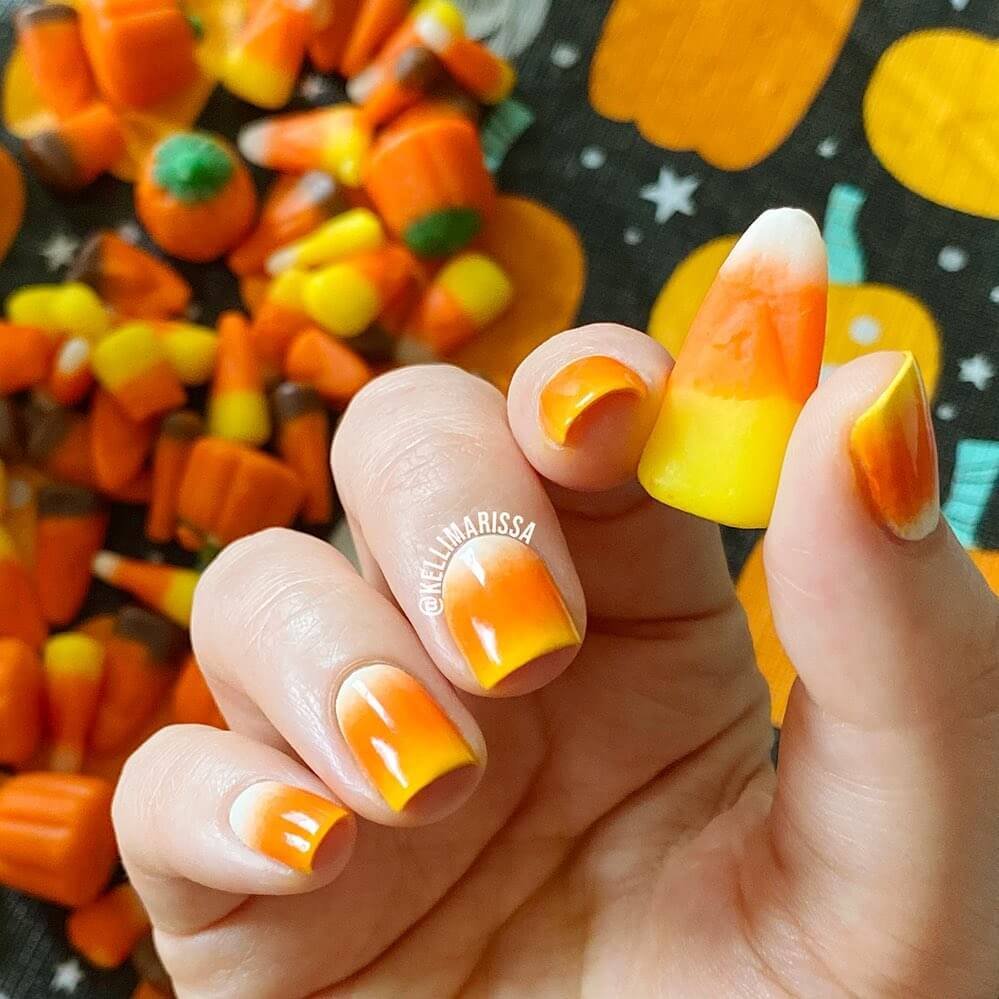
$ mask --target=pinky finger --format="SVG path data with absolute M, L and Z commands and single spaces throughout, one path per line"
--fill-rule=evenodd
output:
M 196 725 L 163 728 L 135 752 L 126 765 L 114 797 L 113 816 L 123 862 L 158 929 L 179 933 L 192 933 L 227 915 L 249 895 L 286 895 L 310 892 L 336 879 L 349 860 L 356 833 L 356 821 L 312 772 L 279 751 L 234 733 Z

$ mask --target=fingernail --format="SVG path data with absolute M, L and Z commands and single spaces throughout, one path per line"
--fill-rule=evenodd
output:
M 542 655 L 580 644 L 580 635 L 556 585 L 543 561 L 533 549 L 517 539 L 498 535 L 485 535 L 466 541 L 453 555 L 445 572 L 442 594 L 446 621 L 453 638 L 479 683 L 489 690 L 504 678 Z
M 298 871 L 311 873 L 315 855 L 328 833 L 351 813 L 341 806 L 310 792 L 273 781 L 260 781 L 245 789 L 232 804 L 229 817 L 231 827 L 242 842 L 252 849 Z
M 477 758 L 456 727 L 423 686 L 408 673 L 387 664 L 375 663 L 356 670 L 347 677 L 336 696 L 335 713 L 342 733 L 353 754 L 390 808 L 399 813 L 415 795 L 441 777 L 457 769 L 477 763 Z
M 859 487 L 869 508 L 878 520 L 901 539 L 922 540 L 935 529 L 939 520 L 939 493 L 936 444 L 927 398 L 918 367 L 911 353 L 906 355 L 900 370 L 881 396 L 855 423 L 850 436 L 850 449 Z
M 590 356 L 571 362 L 554 375 L 541 390 L 539 405 L 542 427 L 549 439 L 559 445 L 571 444 L 573 437 L 577 436 L 582 416 L 603 399 L 613 396 L 630 395 L 639 401 L 647 395 L 648 389 L 642 378 L 628 366 L 613 358 L 604 356 Z

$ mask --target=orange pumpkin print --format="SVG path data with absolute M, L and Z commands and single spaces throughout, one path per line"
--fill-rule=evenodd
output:
M 859 0 L 813 0 L 807 4 L 787 0 L 765 3 L 753 0 L 616 0 L 605 24 L 591 68 L 590 99 L 597 112 L 616 121 L 634 121 L 644 137 L 658 146 L 677 151 L 696 150 L 710 165 L 726 170 L 742 170 L 757 164 L 776 150 L 802 119 L 835 64 L 859 6 Z

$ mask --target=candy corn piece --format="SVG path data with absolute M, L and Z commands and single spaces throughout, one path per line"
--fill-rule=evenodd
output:
M 125 142 L 119 118 L 109 106 L 99 101 L 63 120 L 56 125 L 25 140 L 23 145 L 25 156 L 33 170 L 44 183 L 57 190 L 68 192 L 77 191 L 90 184 L 111 167 L 125 151 Z
M 288 347 L 297 334 L 312 323 L 304 307 L 305 287 L 310 277 L 305 271 L 288 270 L 275 277 L 270 283 L 264 300 L 253 319 L 251 336 L 256 354 L 261 362 L 268 379 L 282 368 Z
M 324 73 L 331 73 L 339 67 L 352 31 L 361 0 L 333 0 L 328 23 L 313 36 L 308 47 L 309 56 L 316 69 Z
M 273 109 L 282 107 L 290 100 L 303 62 L 307 43 L 316 28 L 316 0 L 258 0 L 251 9 L 246 23 L 226 56 L 220 80 L 231 93 L 259 107 Z
M 467 253 L 453 259 L 440 270 L 409 322 L 409 332 L 412 337 L 429 348 L 435 356 L 444 356 L 467 342 L 505 311 L 513 299 L 513 288 L 505 272 L 490 258 L 478 253 Z
M 425 24 L 423 32 L 439 38 L 465 34 L 464 17 L 455 5 L 444 0 L 431 0 L 420 6 L 388 39 L 374 60 L 360 73 L 348 82 L 347 94 L 353 102 L 363 106 L 365 117 L 372 125 L 382 124 L 421 99 L 444 77 L 443 65 L 421 36 L 420 26 Z
M 96 900 L 74 911 L 67 919 L 66 932 L 70 945 L 93 965 L 100 968 L 115 968 L 124 963 L 139 940 L 148 930 L 150 921 L 142 902 L 130 884 L 124 883 L 113 888 Z
M 54 362 L 45 385 L 45 390 L 52 399 L 64 406 L 71 406 L 81 401 L 88 395 L 94 384 L 94 378 L 90 362 L 91 348 L 89 341 L 82 337 L 73 337 L 64 341 L 57 351 Z
M 53 484 L 41 487 L 38 497 L 38 518 L 36 543 L 35 580 L 44 615 L 49 622 L 56 625 L 66 625 L 75 617 L 84 603 L 90 583 L 90 563 L 103 542 L 107 526 L 107 511 L 97 495 L 77 486 Z
M 344 207 L 341 188 L 329 174 L 319 171 L 310 171 L 301 175 L 282 175 L 275 181 L 264 203 L 257 227 L 242 244 L 229 254 L 227 261 L 229 268 L 238 275 L 245 276 L 262 270 L 269 257 L 277 250 L 309 235 L 331 216 L 341 211 Z
M 78 632 L 66 632 L 48 639 L 43 649 L 47 711 L 47 728 L 52 742 L 48 768 L 57 772 L 75 773 L 80 771 L 85 754 L 88 736 L 95 717 L 104 671 L 104 646 L 92 637 Z
M 330 265 L 311 276 L 304 286 L 304 302 L 306 311 L 315 322 L 336 336 L 351 337 L 362 333 L 398 295 L 403 294 L 408 284 L 414 279 L 415 263 L 411 255 L 400 245 L 388 245 L 381 249 Z
M 285 464 L 270 456 L 219 438 L 205 437 L 198 441 L 192 450 L 181 486 L 178 505 L 178 516 L 183 533 L 179 530 L 178 535 L 184 543 L 209 544 L 220 547 L 244 536 L 271 526 L 287 526 L 292 523 L 304 498 L 303 488 L 297 477 Z
M 136 421 L 182 406 L 186 399 L 184 389 L 169 362 L 163 347 L 150 323 L 134 322 L 117 329 L 102 340 L 93 351 L 92 366 L 97 379 L 118 401 L 131 418 Z
M 310 328 L 299 334 L 292 343 L 286 356 L 284 372 L 290 380 L 308 385 L 332 406 L 342 408 L 374 375 L 366 360 L 342 342 L 315 328 Z
M 8 297 L 5 306 L 9 320 L 15 324 L 37 327 L 50 333 L 55 337 L 78 336 L 93 342 L 102 338 L 110 328 L 107 310 L 93 288 L 81 282 L 70 281 L 59 285 L 36 285 L 22 287 Z
M 433 18 L 428 11 L 420 13 L 416 20 L 416 33 L 420 40 L 438 57 L 452 77 L 480 101 L 486 104 L 498 104 L 508 97 L 516 83 L 516 74 L 512 66 L 504 59 L 494 54 L 479 42 L 467 37 L 439 18 Z
M 126 241 L 111 231 L 101 231 L 91 237 L 80 250 L 67 275 L 70 280 L 81 282 L 93 288 L 97 294 L 121 318 L 164 319 L 183 313 L 191 298 L 191 288 L 178 272 L 164 262 Z
M 195 587 L 200 574 L 194 570 L 132 559 L 107 551 L 101 551 L 95 555 L 92 565 L 94 575 L 105 583 L 126 591 L 148 606 L 184 627 L 189 625 Z
M 270 118 L 248 125 L 240 132 L 238 143 L 240 151 L 250 162 L 276 170 L 294 173 L 320 169 L 331 174 L 344 184 L 353 187 L 359 186 L 363 168 L 371 143 L 371 131 L 357 108 L 343 104 L 301 113 Z
M 271 432 L 270 416 L 265 395 L 260 364 L 256 356 L 247 320 L 240 313 L 228 312 L 219 318 L 219 348 L 207 419 L 208 432 L 214 436 L 253 445 L 261 445 L 269 439 Z
M 37 515 L 37 490 L 49 480 L 44 474 L 32 466 L 22 465 L 7 466 L 6 509 L 3 526 L 6 532 L 6 544 L 13 547 L 13 551 L 26 568 L 30 568 L 34 564 Z
M 159 339 L 168 362 L 182 384 L 188 386 L 202 385 L 209 381 L 214 373 L 219 343 L 215 330 L 200 325 L 182 321 L 171 321 L 157 324 L 155 331 Z
M 138 422 L 133 420 L 113 395 L 102 387 L 95 392 L 90 413 L 90 444 L 96 482 L 101 490 L 117 490 L 137 477 L 151 449 L 155 438 L 155 428 L 150 421 Z
M 30 572 L 20 558 L 10 533 L 4 528 L 0 528 L 0 637 L 19 639 L 35 649 L 40 648 L 47 636 L 48 630 L 40 598 Z
M 291 268 L 309 268 L 325 265 L 355 255 L 379 249 L 385 242 L 384 232 L 378 217 L 366 208 L 355 208 L 339 215 L 321 225 L 304 239 L 278 250 L 268 258 L 266 265 L 268 273 L 276 275 Z
M 194 653 L 188 654 L 174 687 L 172 695 L 172 721 L 181 724 L 202 724 L 224 729 L 228 727 L 205 680 Z
M 639 465 L 639 478 L 646 490 L 659 501 L 705 518 L 736 527 L 761 528 L 769 522 L 788 439 L 801 408 L 818 381 L 825 334 L 827 281 L 826 253 L 816 223 L 803 211 L 780 209 L 763 213 L 742 236 L 721 268 L 693 322 L 668 383 L 660 415 Z
M 26 408 L 25 417 L 28 430 L 27 455 L 43 472 L 67 482 L 87 487 L 96 485 L 90 441 L 90 421 L 82 414 L 36 398 L 34 404 Z
M 81 906 L 93 901 L 107 885 L 118 859 L 110 811 L 114 788 L 110 782 L 99 777 L 43 772 L 17 774 L 0 784 L 0 884 L 66 906 Z
M 361 0 L 340 65 L 341 72 L 348 78 L 354 77 L 370 63 L 384 42 L 405 19 L 411 6 L 410 0 Z
M 43 680 L 42 667 L 36 651 L 20 639 L 0 636 L 0 767 L 22 767 L 33 757 L 41 740 L 43 715 Z
M 68 117 L 84 109 L 97 98 L 96 87 L 81 37 L 78 14 L 72 6 L 56 4 L 32 4 L 19 10 L 14 19 L 21 50 L 41 101 L 58 117 Z
M 153 613 L 130 605 L 122 609 L 116 617 L 112 632 L 105 644 L 105 681 L 90 738 L 90 749 L 96 753 L 111 753 L 123 748 L 138 732 L 165 696 L 174 678 L 174 671 L 170 668 L 180 656 L 184 641 L 184 632 L 173 623 Z
M 9 395 L 39 384 L 47 378 L 49 370 L 56 347 L 54 340 L 45 331 L 29 326 L 23 326 L 0 322 L 0 394 Z
M 364 179 L 365 189 L 388 229 L 405 242 L 410 249 L 421 256 L 448 256 L 460 250 L 476 235 L 495 204 L 495 185 L 486 168 L 477 130 L 470 121 L 450 111 L 416 108 L 404 114 L 381 132 L 369 155 Z
M 332 483 L 329 458 L 330 444 L 330 424 L 325 405 L 317 392 L 308 386 L 286 381 L 275 389 L 272 398 L 278 426 L 277 439 L 278 451 L 287 464 L 298 476 L 304 486 L 305 498 L 302 509 L 303 520 L 310 524 L 328 523 L 332 518 Z
M 177 522 L 177 504 L 179 491 L 190 453 L 195 441 L 202 435 L 203 425 L 199 415 L 190 411 L 179 411 L 166 417 L 161 425 L 160 434 L 154 452 L 152 473 L 153 479 L 152 496 L 148 507 L 145 531 L 147 538 L 158 543 L 165 543 L 174 536 Z

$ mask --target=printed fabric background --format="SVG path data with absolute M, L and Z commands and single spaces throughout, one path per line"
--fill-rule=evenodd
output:
M 538 120 L 509 156 L 500 173 L 500 188 L 512 196 L 506 210 L 515 281 L 524 291 L 513 316 L 461 360 L 501 378 L 539 336 L 580 321 L 613 320 L 648 330 L 674 351 L 733 238 L 764 209 L 784 203 L 803 207 L 825 224 L 832 281 L 827 366 L 885 347 L 913 350 L 934 398 L 946 515 L 993 585 L 999 590 L 999 209 L 999 7 L 993 0 L 657 0 L 463 0 L 474 30 L 515 60 L 521 75 L 517 96 L 532 107 Z M 128 996 L 136 980 L 131 968 L 102 974 L 73 959 L 63 939 L 64 912 L 0 889 L 0 998 Z M 29 206 L 24 226 L 0 273 L 0 295 L 28 282 L 60 278 L 82 237 L 99 224 L 138 238 L 129 186 L 105 177 L 78 199 L 58 199 L 29 178 Z M 774 723 L 779 725 L 792 674 L 770 624 L 757 532 L 726 532 L 727 550 L 774 695 Z M 207 321 L 239 301 L 233 278 L 223 267 L 185 268 Z M 205 127 L 231 135 L 258 112 L 217 90 L 199 120 Z M 340 86 L 322 77 L 306 77 L 297 104 L 302 107 L 340 100 Z M 6 62 L 12 49 L 11 0 L 0 0 L 0 61 Z M 141 532 L 119 520 L 114 550 L 142 554 Z M 4 131 L 0 141 L 16 153 L 17 140 Z

